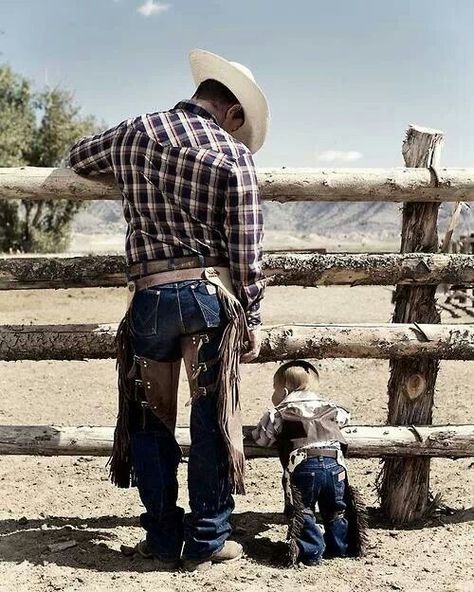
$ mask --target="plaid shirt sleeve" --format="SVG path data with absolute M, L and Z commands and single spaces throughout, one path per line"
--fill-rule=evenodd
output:
M 244 153 L 233 165 L 228 181 L 225 208 L 225 220 L 224 225 L 226 234 L 231 278 L 237 296 L 246 311 L 250 328 L 261 324 L 260 310 L 260 302 L 264 294 L 264 278 L 262 268 L 262 256 L 263 222 L 257 177 L 251 153 Z
M 119 126 L 107 130 L 99 134 L 82 138 L 74 144 L 70 150 L 69 157 L 69 164 L 74 171 L 80 174 L 87 175 L 94 173 L 108 173 L 112 172 L 111 159 L 111 150 L 113 139 Z

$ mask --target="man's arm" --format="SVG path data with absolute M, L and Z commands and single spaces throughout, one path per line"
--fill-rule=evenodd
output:
M 73 145 L 69 153 L 69 164 L 73 170 L 79 174 L 86 175 L 93 173 L 108 173 L 112 172 L 111 156 L 111 150 L 113 139 L 117 131 L 121 124 L 118 126 L 107 130 L 99 134 L 82 138 Z
M 227 240 L 231 279 L 238 298 L 246 311 L 249 326 L 253 333 L 261 325 L 260 304 L 264 294 L 264 278 L 262 266 L 263 221 L 259 191 L 255 168 L 251 154 L 246 152 L 235 162 L 230 174 L 228 182 L 225 206 L 225 219 L 224 224 Z M 258 343 L 251 344 L 252 350 L 258 349 Z M 251 339 L 258 342 L 258 331 Z

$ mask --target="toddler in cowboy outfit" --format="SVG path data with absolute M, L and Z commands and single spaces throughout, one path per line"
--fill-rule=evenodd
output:
M 332 402 L 324 399 L 318 392 L 319 375 L 315 367 L 307 361 L 297 360 L 282 364 L 274 375 L 273 407 L 264 414 L 252 435 L 257 445 L 270 446 L 276 443 L 283 468 L 283 486 L 285 494 L 285 513 L 290 520 L 288 539 L 290 550 L 290 561 L 311 566 L 320 563 L 322 557 L 341 557 L 360 554 L 360 546 L 354 553 L 350 540 L 352 519 L 346 513 L 357 514 L 352 490 L 348 487 L 346 467 L 343 454 L 346 444 L 341 428 L 349 423 L 350 412 Z

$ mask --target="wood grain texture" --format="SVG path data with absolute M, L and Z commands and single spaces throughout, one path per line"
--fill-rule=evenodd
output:
M 443 283 L 460 285 L 474 283 L 474 259 L 473 255 L 416 253 L 398 254 L 329 254 L 280 252 L 282 253 L 265 253 L 263 263 L 268 285 L 275 286 L 365 285 L 426 284 L 434 285 Z M 43 289 L 47 288 L 120 287 L 126 284 L 125 270 L 126 266 L 124 255 L 96 255 L 76 257 L 66 256 L 16 257 L 8 256 L 0 257 L 0 290 Z
M 431 357 L 391 360 L 388 388 L 388 425 L 431 425 L 434 394 L 440 358 L 435 354 Z M 423 518 L 429 505 L 430 460 L 414 459 L 402 463 L 397 459 L 388 459 L 383 468 L 380 493 L 382 509 L 391 521 L 397 524 L 406 524 Z M 421 194 L 417 203 L 405 203 L 403 208 L 401 246 L 401 253 L 416 251 L 434 253 L 438 252 L 438 216 L 439 204 L 424 202 Z M 395 305 L 393 323 L 441 323 L 440 314 L 436 306 L 436 288 L 432 286 L 408 286 L 398 285 L 394 295 Z M 443 133 L 436 130 L 410 126 L 401 150 L 407 167 L 438 167 L 443 139 Z M 416 397 L 412 396 L 414 384 L 423 386 Z
M 474 425 L 455 425 L 417 426 L 416 429 L 409 426 L 376 426 L 354 425 L 342 429 L 347 440 L 349 457 L 368 458 L 390 455 L 401 457 L 408 456 L 458 458 L 474 456 Z M 102 426 L 15 426 L 1 425 L 0 430 L 0 454 L 7 455 L 84 456 L 109 456 L 112 447 L 114 427 Z M 244 428 L 245 440 L 245 451 L 248 458 L 277 456 L 276 447 L 263 448 L 256 445 L 250 435 L 255 426 L 248 426 Z M 190 439 L 188 427 L 177 427 L 175 433 L 177 441 L 185 454 L 189 451 Z
M 404 168 L 382 169 L 369 168 L 337 169 L 275 168 L 258 170 L 258 178 L 263 199 L 281 202 L 312 201 L 329 201 L 400 202 L 419 201 L 442 202 L 474 201 L 474 169 L 438 169 L 438 187 L 432 173 L 426 169 Z M 107 176 L 81 177 L 69 169 L 62 169 L 28 167 L 0 168 L 0 199 L 28 199 L 33 200 L 56 199 L 85 200 L 112 200 L 121 198 L 114 179 Z
M 303 358 L 402 358 L 413 364 L 418 357 L 424 359 L 434 357 L 445 359 L 474 360 L 474 325 L 375 324 L 371 325 L 303 325 L 296 324 L 264 327 L 261 353 L 254 362 L 258 363 Z M 103 359 L 115 357 L 115 338 L 117 325 L 106 324 L 66 325 L 0 325 L 0 360 L 64 360 Z

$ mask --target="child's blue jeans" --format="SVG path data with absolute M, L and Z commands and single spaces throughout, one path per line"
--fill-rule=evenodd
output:
M 344 496 L 346 484 L 346 471 L 334 458 L 322 457 L 310 457 L 297 466 L 291 477 L 292 486 L 297 489 L 301 496 L 304 508 L 303 513 L 304 519 L 302 527 L 297 535 L 296 540 L 299 551 L 298 561 L 306 564 L 317 563 L 323 557 L 344 557 L 347 549 L 347 535 L 348 523 L 344 516 L 345 505 Z M 317 520 L 314 508 L 317 502 L 324 529 L 324 534 Z

